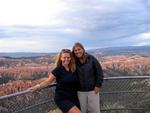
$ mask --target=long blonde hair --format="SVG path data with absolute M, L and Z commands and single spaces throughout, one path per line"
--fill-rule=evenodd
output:
M 56 58 L 55 65 L 57 67 L 61 66 L 62 65 L 61 58 L 62 54 L 65 53 L 69 53 L 71 58 L 71 60 L 69 64 L 69 68 L 73 73 L 76 69 L 76 66 L 74 58 L 72 53 L 71 50 L 67 49 L 62 49 L 61 52 L 58 53 Z

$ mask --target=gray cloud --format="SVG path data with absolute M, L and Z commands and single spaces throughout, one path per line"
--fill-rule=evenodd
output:
M 65 11 L 58 20 L 62 20 L 64 24 L 60 25 L 46 26 L 0 26 L 0 38 L 4 38 L 19 37 L 17 38 L 25 37 L 29 38 L 36 37 L 40 37 L 44 39 L 42 40 L 49 40 L 48 43 L 51 43 L 52 38 L 55 38 L 56 42 L 63 41 L 61 48 L 62 46 L 67 47 L 71 46 L 72 43 L 76 41 L 80 41 L 84 43 L 90 47 L 96 47 L 119 46 L 123 46 L 136 45 L 137 40 L 136 42 L 135 38 L 130 38 L 140 34 L 149 32 L 150 26 L 150 1 L 148 0 L 81 0 L 64 0 L 65 4 L 68 10 L 63 10 Z

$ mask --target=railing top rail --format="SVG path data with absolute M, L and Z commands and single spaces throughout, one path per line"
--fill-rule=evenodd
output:
M 0 96 L 0 100 L 6 99 L 17 96 L 25 94 L 31 92 L 28 90 L 24 90 L 26 91 L 22 91 L 11 94 L 3 96 Z
M 119 77 L 104 77 L 104 80 L 113 80 L 126 79 L 150 79 L 150 76 L 121 76 Z M 9 98 L 21 95 L 26 94 L 30 92 L 29 90 L 25 90 L 25 91 L 18 92 L 11 94 L 3 96 L 0 96 L 0 100 L 8 99 Z M 53 84 L 47 87 L 52 87 L 56 85 L 57 84 Z
M 26 91 L 22 91 L 11 94 L 3 96 L 0 96 L 0 100 L 8 99 L 9 98 L 22 95 L 26 94 L 30 92 L 29 90 L 24 90 Z M 49 85 L 48 87 L 53 87 L 57 84 L 51 84 L 53 85 Z
M 104 80 L 112 80 L 125 79 L 150 79 L 150 76 L 119 76 L 117 77 L 105 77 Z

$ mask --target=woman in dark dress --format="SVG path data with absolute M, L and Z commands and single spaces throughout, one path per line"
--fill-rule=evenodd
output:
M 54 99 L 57 106 L 61 109 L 63 113 L 81 113 L 80 108 L 79 101 L 77 95 L 77 91 L 78 81 L 77 77 L 74 73 L 76 65 L 75 67 L 75 64 L 74 59 L 70 50 L 68 49 L 62 49 L 60 53 L 58 55 L 56 61 L 56 67 L 50 74 L 49 72 L 49 77 L 44 81 L 41 83 L 28 89 L 32 92 L 38 90 L 47 86 L 52 83 L 52 82 L 56 80 L 57 83 L 56 88 L 55 95 L 55 99 Z

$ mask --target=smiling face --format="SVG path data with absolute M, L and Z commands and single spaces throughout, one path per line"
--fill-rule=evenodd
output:
M 71 50 L 67 49 L 62 49 L 61 52 L 58 53 L 56 59 L 55 63 L 56 67 L 65 66 L 63 67 L 67 68 L 68 71 L 68 69 L 73 72 L 74 72 L 76 68 L 75 63 L 75 61 L 72 53 Z
M 60 61 L 61 59 L 62 65 L 64 65 L 66 66 L 70 64 L 71 60 L 71 58 L 70 53 L 62 53 L 61 56 Z
M 80 48 L 82 47 L 76 46 L 74 49 L 74 53 L 77 58 L 82 58 L 84 54 L 84 49 Z

